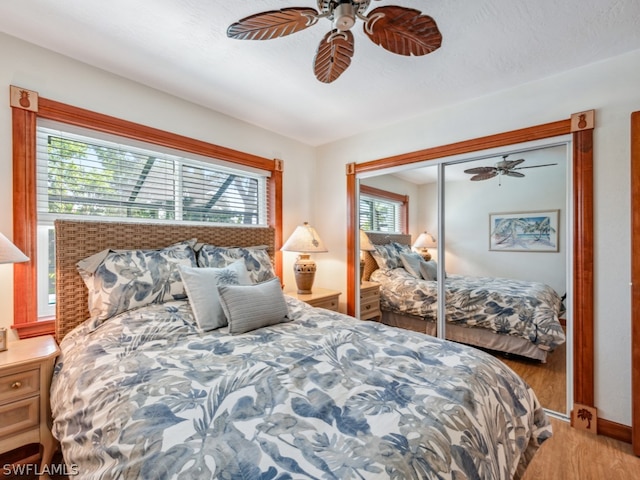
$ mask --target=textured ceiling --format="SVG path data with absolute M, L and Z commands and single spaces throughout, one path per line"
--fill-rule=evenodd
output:
M 266 0 L 260 1 L 216 0 L 3 0 L 0 4 L 0 31 L 122 76 L 311 145 L 319 145 L 416 116 L 428 110 L 525 83 L 640 48 L 640 0 L 451 0 L 447 1 L 387 0 L 372 3 L 370 9 L 387 4 L 414 8 L 434 17 L 443 35 L 442 48 L 424 57 L 397 56 L 373 44 L 363 33 L 361 20 L 354 26 L 355 52 L 350 68 L 331 85 L 316 81 L 311 64 L 320 40 L 330 28 L 329 20 L 320 19 L 316 25 L 290 36 L 264 41 L 239 41 L 226 38 L 226 26 L 246 16 L 263 11 L 296 6 L 316 8 L 315 0 Z

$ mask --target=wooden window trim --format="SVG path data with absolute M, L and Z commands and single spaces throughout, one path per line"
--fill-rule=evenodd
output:
M 275 229 L 275 260 L 274 268 L 278 277 L 282 276 L 282 256 L 280 250 L 282 243 L 282 180 L 283 160 L 265 158 L 113 117 L 40 97 L 36 92 L 11 86 L 13 158 L 13 241 L 31 260 L 14 266 L 14 322 L 12 326 L 21 338 L 54 333 L 55 319 L 37 317 L 37 297 L 33 292 L 37 292 L 37 235 L 36 170 L 36 128 L 38 119 L 46 119 L 158 145 L 267 171 L 271 174 L 267 181 L 267 192 L 269 209 L 267 213 L 268 224 Z M 27 92 L 28 101 L 22 103 L 19 93 Z
M 409 229 L 409 196 L 403 195 L 377 188 L 365 185 L 360 185 L 360 193 L 382 199 L 401 203 L 401 209 L 400 214 L 402 218 L 402 227 L 403 231 L 399 233 L 407 234 Z

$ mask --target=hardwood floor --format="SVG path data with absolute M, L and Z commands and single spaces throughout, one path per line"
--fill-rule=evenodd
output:
M 546 363 L 515 356 L 505 356 L 502 354 L 496 354 L 499 358 L 523 378 L 533 389 L 543 407 L 549 410 L 563 414 L 567 414 L 568 410 L 566 407 L 566 346 L 563 344 L 548 356 Z
M 602 436 L 598 436 L 579 430 L 571 428 L 567 422 L 552 418 L 554 436 L 543 444 L 526 471 L 522 480 L 636 480 L 640 479 L 640 458 L 633 455 L 631 445 Z

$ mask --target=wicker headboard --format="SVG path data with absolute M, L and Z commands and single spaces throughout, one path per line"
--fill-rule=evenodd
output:
M 382 245 L 394 242 L 406 245 L 411 245 L 411 234 L 369 233 L 368 233 L 366 233 L 371 243 L 375 245 Z M 363 280 L 368 281 L 373 272 L 378 269 L 377 263 L 370 252 L 365 252 L 364 258 L 365 262 L 363 277 Z
M 150 249 L 161 248 L 180 241 L 195 238 L 200 242 L 221 246 L 245 246 L 266 245 L 273 263 L 275 252 L 275 230 L 270 227 L 234 227 L 155 224 L 61 220 L 56 220 L 55 225 L 56 259 L 56 338 L 59 343 L 69 331 L 89 317 L 88 306 L 87 289 L 76 268 L 76 262 L 108 248 L 115 249 Z

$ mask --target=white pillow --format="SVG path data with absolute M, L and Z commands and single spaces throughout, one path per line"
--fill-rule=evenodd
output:
M 260 328 L 289 321 L 287 304 L 282 291 L 279 278 L 275 278 L 258 284 L 245 286 L 223 285 L 218 286 L 222 307 L 228 320 L 229 333 L 234 334 L 243 333 Z
M 400 253 L 400 257 L 405 270 L 413 276 L 419 279 L 422 278 L 421 273 L 421 265 L 424 261 L 423 257 L 417 253 Z
M 428 261 L 423 261 L 420 265 L 420 272 L 422 276 L 425 280 L 433 281 L 437 281 L 437 263 L 433 260 Z
M 213 330 L 227 325 L 227 321 L 221 305 L 218 290 L 218 285 L 247 285 L 253 283 L 245 266 L 244 260 L 239 260 L 223 268 L 197 268 L 182 266 L 178 268 L 198 327 L 203 331 Z

